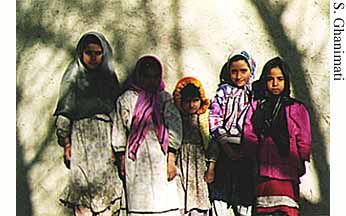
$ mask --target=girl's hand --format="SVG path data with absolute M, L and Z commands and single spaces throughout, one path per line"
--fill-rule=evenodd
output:
M 125 156 L 123 153 L 120 157 L 120 174 L 123 179 L 125 176 Z
M 115 165 L 116 162 L 116 159 L 114 150 L 112 148 L 112 154 L 111 159 Z
M 215 174 L 214 168 L 215 166 L 215 162 L 210 162 L 210 163 L 206 172 L 205 173 L 204 179 L 207 183 L 211 184 L 210 183 L 214 182 Z
M 69 138 L 67 138 L 65 138 L 64 154 L 64 163 L 67 168 L 70 169 L 71 151 L 71 145 L 69 141 Z M 67 140 L 67 139 L 68 139 L 68 143 Z
M 176 177 L 177 173 L 177 169 L 175 165 L 175 164 L 168 163 L 167 172 L 168 170 L 168 181 L 170 181 L 174 179 Z
M 177 173 L 177 168 L 175 164 L 175 154 L 171 152 L 168 153 L 167 169 L 168 181 L 170 181 L 174 179 L 176 177 Z

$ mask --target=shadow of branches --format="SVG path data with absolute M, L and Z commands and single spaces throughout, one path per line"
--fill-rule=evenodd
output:
M 280 20 L 281 16 L 287 5 L 284 3 L 276 3 L 274 4 L 266 0 L 261 1 L 251 0 L 251 1 L 255 6 L 263 21 L 265 28 L 272 39 L 272 41 L 278 52 L 288 63 L 291 67 L 292 71 L 292 87 L 300 90 L 295 92 L 296 97 L 302 100 L 309 107 L 312 130 L 312 140 L 313 144 L 312 149 L 312 156 L 315 164 L 315 168 L 317 173 L 321 198 L 320 202 L 317 204 L 312 204 L 305 200 L 302 207 L 301 215 L 328 215 L 329 211 L 330 191 L 329 192 L 330 178 L 330 171 L 327 159 L 326 141 L 321 130 L 321 126 L 318 122 L 320 113 L 316 110 L 316 106 L 312 100 L 311 88 L 310 87 L 305 76 L 306 71 L 304 70 L 303 63 L 304 53 L 301 53 L 297 47 L 295 42 L 289 39 Z
M 174 51 L 174 58 L 176 59 L 177 63 L 177 77 L 183 77 L 184 75 L 182 64 L 183 64 L 182 61 L 182 38 L 180 28 L 181 28 L 180 25 L 180 0 L 173 0 L 172 3 L 173 17 L 174 23 L 173 28 L 171 33 L 171 37 L 173 40 L 171 45 Z
M 29 216 L 33 215 L 32 205 L 31 200 L 31 190 L 30 185 L 28 181 L 28 171 L 25 164 L 24 159 L 24 154 L 23 149 L 18 137 L 18 129 L 17 127 L 16 146 L 16 198 L 17 196 L 16 203 L 16 214 L 19 215 L 25 215 Z
M 158 38 L 159 30 L 167 23 L 152 8 L 152 1 L 146 0 L 140 0 L 133 9 L 123 8 L 124 1 L 103 1 L 93 0 L 89 1 L 69 0 L 63 0 L 58 3 L 63 5 L 64 10 L 53 8 L 57 1 L 30 1 L 29 6 L 24 6 L 25 1 L 17 1 L 16 11 L 17 15 L 16 31 L 17 49 L 16 59 L 17 67 L 22 61 L 22 54 L 27 52 L 32 47 L 39 43 L 57 50 L 61 49 L 67 51 L 69 57 L 66 61 L 66 66 L 73 55 L 75 43 L 71 40 L 73 32 L 66 31 L 63 25 L 54 29 L 44 23 L 47 11 L 53 16 L 63 13 L 64 17 L 77 14 L 79 25 L 93 26 L 101 23 L 110 34 L 106 35 L 110 41 L 115 53 L 115 61 L 123 67 L 122 73 L 128 76 L 132 71 L 137 58 L 144 52 L 158 46 L 160 42 Z M 326 155 L 325 142 L 320 126 L 317 121 L 319 114 L 312 100 L 309 85 L 306 81 L 303 65 L 304 54 L 299 51 L 294 41 L 289 39 L 280 21 L 280 17 L 285 8 L 285 4 L 278 4 L 274 6 L 270 1 L 259 1 L 251 0 L 257 9 L 263 20 L 266 29 L 273 40 L 274 44 L 281 56 L 289 62 L 294 72 L 292 76 L 292 87 L 300 90 L 296 92 L 296 97 L 302 99 L 310 109 L 312 122 L 313 146 L 313 156 L 320 184 L 321 202 L 314 205 L 305 200 L 303 202 L 302 212 L 306 215 L 318 211 L 321 215 L 329 211 L 329 168 Z M 33 208 L 31 199 L 32 193 L 29 180 L 30 169 L 40 161 L 48 145 L 54 143 L 53 123 L 52 119 L 42 119 L 48 123 L 47 134 L 39 143 L 35 144 L 36 151 L 33 160 L 26 163 L 23 142 L 18 135 L 21 129 L 17 121 L 17 212 L 21 215 L 33 215 Z M 177 66 L 174 72 L 178 78 L 183 76 L 182 56 L 183 42 L 181 32 L 180 20 L 181 0 L 171 0 L 170 8 L 172 13 L 173 26 L 169 33 L 170 41 L 169 45 L 173 51 L 172 55 L 176 61 Z M 17 79 L 17 111 L 26 104 L 21 104 L 23 92 L 21 79 Z M 109 6 L 113 10 L 117 20 L 100 20 L 99 18 Z M 138 29 L 127 22 L 129 18 L 135 21 L 139 20 L 145 24 Z M 24 76 L 21 72 L 21 68 L 17 68 L 17 78 Z M 57 98 L 49 98 L 46 103 L 53 103 Z M 128 38 L 137 38 L 133 42 Z M 76 31 L 81 30 L 76 26 Z M 50 22 L 56 22 L 53 18 Z M 50 60 L 54 63 L 54 59 Z
M 46 133 L 42 139 L 37 143 L 33 144 L 35 151 L 33 158 L 29 161 L 25 161 L 26 149 L 25 143 L 30 143 L 30 140 L 21 140 L 22 122 L 18 121 L 19 112 L 22 107 L 30 106 L 30 104 L 23 103 L 23 96 L 26 89 L 23 88 L 26 74 L 24 68 L 18 66 L 23 64 L 23 55 L 28 53 L 32 47 L 38 44 L 51 48 L 55 51 L 62 50 L 67 51 L 68 55 L 65 62 L 66 66 L 73 56 L 75 48 L 74 41 L 70 39 L 74 33 L 66 30 L 62 24 L 55 27 L 46 24 L 49 22 L 56 22 L 59 14 L 64 13 L 64 18 L 72 14 L 77 14 L 79 20 L 84 21 L 80 25 L 87 24 L 91 25 L 100 23 L 99 16 L 110 6 L 114 7 L 114 12 L 119 18 L 116 23 L 114 20 L 107 20 L 101 25 L 110 28 L 111 34 L 105 35 L 110 41 L 115 53 L 115 61 L 125 69 L 121 72 L 126 75 L 130 74 L 139 55 L 143 54 L 143 50 L 148 50 L 159 45 L 157 40 L 158 30 L 165 24 L 165 20 L 155 14 L 151 7 L 152 2 L 147 0 L 141 0 L 135 9 L 135 13 L 126 12 L 123 10 L 121 1 L 113 1 L 110 5 L 105 1 L 100 1 L 96 0 L 90 1 L 65 0 L 59 2 L 67 11 L 63 11 L 54 7 L 57 1 L 46 2 L 44 1 L 27 1 L 17 1 L 16 8 L 16 40 L 17 92 L 17 122 L 16 127 L 17 131 L 16 142 L 17 157 L 16 160 L 16 176 L 17 198 L 16 203 L 17 215 L 23 215 L 30 216 L 34 214 L 34 206 L 32 198 L 34 193 L 30 179 L 30 172 L 35 165 L 42 162 L 48 146 L 55 145 L 54 127 L 53 118 L 45 119 L 41 119 L 47 124 Z M 179 30 L 179 1 L 173 0 L 172 5 L 173 8 L 174 28 L 171 33 L 174 40 L 170 46 L 173 47 L 173 55 L 176 59 L 180 59 L 178 68 L 181 69 L 181 52 L 182 42 Z M 138 37 L 137 43 L 132 43 L 128 38 L 133 32 L 127 30 L 125 25 L 120 25 L 127 17 L 129 13 L 131 14 L 131 19 L 142 19 L 145 24 L 141 30 L 145 32 L 145 37 Z M 50 107 L 57 99 L 49 96 L 44 104 L 40 104 L 43 108 Z M 57 63 L 53 57 L 48 62 L 53 65 Z M 33 52 L 30 54 L 32 58 L 38 53 Z M 53 113 L 53 110 L 44 110 L 47 112 Z M 41 72 L 36 72 L 39 77 Z M 77 25 L 76 31 L 80 30 Z M 130 56 L 128 50 L 132 51 Z M 38 113 L 32 113 L 34 116 Z M 62 74 L 63 70 L 58 73 Z M 85 32 L 81 31 L 81 35 Z M 38 114 L 37 118 L 41 118 Z M 68 214 L 64 211 L 64 215 Z M 47 18 L 47 13 L 50 14 Z
M 41 142 L 35 147 L 37 150 L 33 158 L 29 162 L 25 162 L 25 156 L 24 145 L 19 135 L 21 131 L 20 124 L 21 124 L 17 119 L 16 127 L 16 198 L 17 196 L 16 205 L 16 209 L 17 215 L 24 215 L 29 216 L 33 215 L 33 207 L 31 199 L 32 191 L 29 180 L 29 174 L 34 165 L 42 160 L 42 157 L 47 147 L 54 139 L 54 131 L 52 119 L 50 119 L 50 125 L 47 132 Z M 22 99 L 22 94 L 23 90 L 17 86 L 16 90 L 17 102 L 17 118 L 18 120 L 18 109 L 21 105 Z
M 29 8 L 24 8 L 22 1 L 17 1 L 16 8 L 16 65 L 18 66 L 21 61 L 21 57 L 25 52 L 36 44 L 40 43 L 57 48 L 66 50 L 72 58 L 74 50 L 74 46 L 70 43 L 69 44 L 70 33 L 58 30 L 57 31 L 47 28 L 47 26 L 43 25 L 43 19 L 42 15 L 46 10 L 43 3 L 43 5 L 38 2 L 34 2 Z

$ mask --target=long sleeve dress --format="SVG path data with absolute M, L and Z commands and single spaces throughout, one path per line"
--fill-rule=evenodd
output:
M 205 147 L 207 144 L 203 143 L 210 141 L 203 139 L 203 132 L 204 132 L 201 128 L 201 124 L 205 123 L 205 125 L 208 125 L 208 112 L 201 115 L 197 114 L 187 115 L 182 114 L 183 124 L 183 140 L 181 150 L 178 156 L 178 165 L 181 171 L 183 178 L 183 183 L 185 194 L 185 209 L 186 213 L 194 210 L 200 212 L 199 216 L 200 215 L 205 215 L 211 206 L 210 205 L 208 189 L 208 186 L 204 179 L 204 174 L 206 170 L 205 155 Z
M 74 60 L 70 63 L 63 76 L 60 87 L 59 100 L 55 111 L 58 142 L 62 147 L 66 144 L 64 140 L 70 139 L 71 149 L 71 155 L 69 177 L 68 185 L 61 196 L 60 201 L 70 208 L 85 208 L 94 213 L 102 213 L 109 210 L 114 207 L 114 212 L 119 210 L 123 187 L 112 159 L 111 130 L 113 121 L 111 115 L 116 98 L 119 93 L 119 84 L 112 63 L 112 50 L 109 43 L 101 33 L 94 32 L 90 32 L 83 35 L 77 45 L 76 52 Z M 94 69 L 89 69 L 85 64 L 82 57 L 86 45 L 90 44 L 90 38 L 98 42 L 102 48 L 102 62 Z
M 60 198 L 61 202 L 70 207 L 82 206 L 90 208 L 94 212 L 102 212 L 107 208 L 111 206 L 116 202 L 116 209 L 120 209 L 120 201 L 122 194 L 122 183 L 118 175 L 116 166 L 114 164 L 112 158 L 111 133 L 112 121 L 108 115 L 102 114 L 96 114 L 94 117 L 71 121 L 66 117 L 59 115 L 57 118 L 57 127 L 58 133 L 61 137 L 65 137 L 70 133 L 71 141 L 71 157 L 69 183 Z
M 254 126 L 251 120 L 258 105 L 257 100 L 250 108 L 245 120 L 244 127 L 243 144 L 244 152 L 253 157 L 257 157 L 258 163 L 258 174 L 261 181 L 258 181 L 256 190 L 257 192 L 257 212 L 268 212 L 278 210 L 286 211 L 288 215 L 298 215 L 299 189 L 300 177 L 305 174 L 305 161 L 310 161 L 311 147 L 311 134 L 309 114 L 304 104 L 294 101 L 292 104 L 285 107 L 289 137 L 289 154 L 284 157 L 279 154 L 278 147 L 274 141 L 273 137 L 268 135 L 262 135 L 258 137 L 255 132 Z
M 299 216 L 299 189 L 300 177 L 305 174 L 305 161 L 309 161 L 311 152 L 311 133 L 309 113 L 307 108 L 302 102 L 298 101 L 290 96 L 290 69 L 286 61 L 280 57 L 274 57 L 264 65 L 260 79 L 256 82 L 253 101 L 244 120 L 243 141 L 242 145 L 244 153 L 251 157 L 257 157 L 258 174 L 256 184 L 256 215 L 273 215 L 278 214 L 282 215 L 295 216 Z
M 212 209 L 220 215 L 251 215 L 255 188 L 254 184 L 255 178 L 255 164 L 252 158 L 238 157 L 242 155 L 241 146 L 244 119 L 248 109 L 252 96 L 250 87 L 255 74 L 256 64 L 254 59 L 244 50 L 235 50 L 229 57 L 227 62 L 223 66 L 220 73 L 220 82 L 216 94 L 211 103 L 209 120 L 210 130 L 213 139 L 208 150 L 208 161 L 216 161 L 214 182 L 210 183 L 210 197 L 215 208 Z M 236 82 L 240 75 L 232 79 L 232 67 L 233 63 L 239 61 L 238 58 L 247 63 L 248 67 L 247 78 L 242 75 L 242 79 L 247 83 L 239 86 Z
M 113 147 L 116 152 L 125 152 L 125 156 L 126 184 L 125 188 L 127 201 L 127 211 L 129 216 L 142 215 L 179 215 L 183 206 L 183 194 L 180 175 L 176 176 L 172 181 L 168 182 L 167 167 L 167 154 L 163 153 L 159 142 L 154 130 L 152 120 L 150 123 L 150 128 L 137 152 L 136 160 L 133 160 L 128 157 L 128 135 L 130 130 L 135 107 L 139 92 L 128 90 L 118 98 L 116 106 L 116 112 L 115 116 L 116 122 L 113 126 L 113 130 L 112 143 Z M 163 115 L 164 121 L 169 131 L 169 147 L 177 150 L 180 148 L 182 137 L 181 119 L 178 111 L 175 107 L 169 94 L 164 91 L 160 93 L 160 104 Z
M 223 84 L 219 88 L 214 99 L 212 100 L 209 121 L 213 140 L 208 150 L 208 160 L 216 160 L 215 171 L 215 178 L 214 182 L 210 184 L 210 197 L 212 201 L 221 201 L 225 202 L 230 206 L 236 206 L 238 205 L 249 206 L 253 203 L 254 191 L 255 187 L 254 182 L 255 175 L 254 162 L 251 158 L 245 158 L 238 160 L 231 160 L 222 146 L 223 145 L 229 145 L 236 149 L 241 149 L 241 138 L 243 122 L 247 111 L 249 107 L 249 90 L 246 88 L 242 90 L 227 84 Z M 238 126 L 234 126 L 234 123 L 233 119 L 237 119 Z M 242 109 L 236 108 L 242 106 Z

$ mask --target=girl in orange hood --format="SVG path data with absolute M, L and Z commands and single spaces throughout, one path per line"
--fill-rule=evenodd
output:
M 210 204 L 208 193 L 208 188 L 207 184 L 204 180 L 204 174 L 206 170 L 205 158 L 205 154 L 209 141 L 208 113 L 207 111 L 211 102 L 205 95 L 204 90 L 199 80 L 192 77 L 185 77 L 178 81 L 174 93 L 174 101 L 181 113 L 183 125 L 183 139 L 180 151 L 177 158 L 177 163 L 183 178 L 184 196 L 184 204 L 185 215 L 191 215 L 202 216 L 207 215 Z

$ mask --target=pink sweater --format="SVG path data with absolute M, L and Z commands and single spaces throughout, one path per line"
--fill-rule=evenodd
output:
M 260 141 L 260 146 L 259 144 L 259 140 L 257 136 L 254 132 L 252 123 L 250 121 L 255 109 L 256 109 L 257 103 L 253 102 L 248 111 L 244 123 L 242 146 L 244 153 L 251 157 L 257 157 L 259 164 L 259 175 L 276 179 L 299 181 L 299 177 L 305 173 L 305 167 L 304 162 L 309 161 L 311 150 L 311 138 L 309 114 L 305 106 L 301 103 L 295 102 L 291 105 L 286 106 L 286 111 L 290 141 L 290 152 L 288 157 L 283 157 L 279 155 L 277 147 L 270 136 L 265 137 L 261 134 Z

